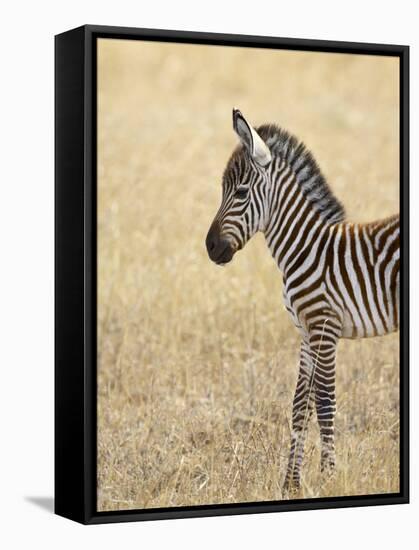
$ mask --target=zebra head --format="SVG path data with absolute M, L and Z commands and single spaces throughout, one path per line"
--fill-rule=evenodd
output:
M 247 121 L 238 109 L 233 109 L 233 128 L 240 138 L 241 144 L 234 152 L 229 161 L 223 176 L 222 191 L 222 202 L 206 237 L 206 246 L 210 259 L 219 265 L 223 265 L 231 261 L 236 251 L 240 250 L 255 233 L 264 228 L 267 206 L 267 169 L 272 159 L 270 149 L 256 131 Z

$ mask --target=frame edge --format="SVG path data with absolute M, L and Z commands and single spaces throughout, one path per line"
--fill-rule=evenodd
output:
M 85 506 L 85 480 L 84 407 L 85 400 L 84 321 L 83 303 L 85 291 L 84 286 L 84 214 L 84 170 L 85 148 L 84 125 L 85 112 L 84 95 L 85 82 L 84 67 L 85 32 L 84 26 L 55 36 L 55 384 L 55 473 L 54 477 L 55 493 L 54 513 L 82 523 L 86 523 Z

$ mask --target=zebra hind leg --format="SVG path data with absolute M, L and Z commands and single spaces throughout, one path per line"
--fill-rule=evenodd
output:
M 294 493 L 298 492 L 301 486 L 301 470 L 304 452 L 304 447 L 307 431 L 309 421 L 312 415 L 314 404 L 314 398 L 312 358 L 309 344 L 303 341 L 301 345 L 300 354 L 300 363 L 298 379 L 293 402 L 291 445 L 287 470 L 283 486 L 283 494 Z

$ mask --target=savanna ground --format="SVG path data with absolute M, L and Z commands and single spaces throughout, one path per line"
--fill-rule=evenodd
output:
M 281 277 L 260 234 L 223 269 L 209 262 L 204 245 L 205 236 L 220 201 L 222 171 L 237 140 L 231 128 L 231 107 L 239 107 L 252 123 L 277 122 L 303 139 L 312 150 L 336 194 L 346 206 L 349 220 L 367 221 L 398 212 L 398 60 L 390 58 L 101 40 L 99 48 L 98 245 L 98 510 L 106 510 L 279 500 L 289 447 L 291 406 L 297 372 L 299 338 L 281 302 Z M 380 338 L 339 343 L 337 379 L 338 410 L 336 420 L 337 476 L 327 484 L 319 476 L 319 431 L 314 419 L 310 427 L 303 470 L 302 497 L 372 494 L 399 491 L 399 349 L 398 334 Z

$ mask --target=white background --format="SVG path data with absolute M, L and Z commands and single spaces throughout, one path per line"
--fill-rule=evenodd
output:
M 56 2 L 37 0 L 2 4 L 0 87 L 1 174 L 0 215 L 0 305 L 1 339 L 0 356 L 1 374 L 0 491 L 0 543 L 3 548 L 194 548 L 271 548 L 369 548 L 392 549 L 400 545 L 410 548 L 418 538 L 418 475 L 415 465 L 418 455 L 417 396 L 417 344 L 412 336 L 412 408 L 412 505 L 216 518 L 210 518 L 84 527 L 52 514 L 53 476 L 53 127 L 53 35 L 85 23 L 296 37 L 409 44 L 411 48 L 411 123 L 411 198 L 413 206 L 418 204 L 417 126 L 418 104 L 417 48 L 419 40 L 415 2 L 401 0 L 397 2 L 297 0 L 263 2 L 225 1 L 172 1 L 132 2 L 117 0 Z M 411 313 L 412 327 L 416 326 L 418 309 L 414 283 L 418 275 L 415 241 L 419 224 L 412 207 L 412 296 Z

